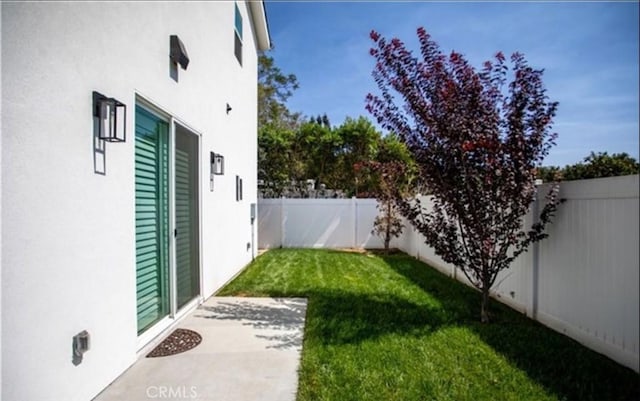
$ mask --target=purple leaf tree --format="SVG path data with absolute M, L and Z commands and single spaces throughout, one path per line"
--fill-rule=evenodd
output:
M 396 198 L 400 212 L 425 237 L 426 241 L 443 260 L 458 267 L 482 293 L 481 322 L 489 322 L 488 306 L 490 290 L 500 271 L 509 267 L 512 262 L 533 243 L 546 237 L 544 230 L 554 214 L 559 203 L 557 185 L 552 185 L 535 223 L 528 229 L 522 224 L 536 193 L 535 178 L 536 170 L 553 145 L 557 135 L 549 130 L 558 105 L 547 98 L 542 79 L 543 71 L 530 67 L 523 56 L 517 52 L 510 57 L 510 69 L 503 53 L 497 53 L 492 61 L 486 61 L 481 71 L 476 71 L 460 53 L 443 54 L 438 45 L 422 27 L 417 31 L 420 47 L 419 57 L 414 56 L 399 39 L 386 40 L 373 30 L 370 35 L 374 43 L 370 53 L 376 60 L 373 76 L 380 90 L 380 95 L 367 95 L 367 109 L 383 127 L 396 133 L 407 146 L 417 165 L 420 179 L 432 194 L 433 206 L 427 209 L 416 199 Z

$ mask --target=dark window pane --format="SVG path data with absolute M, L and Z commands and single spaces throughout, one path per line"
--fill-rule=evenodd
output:
M 234 36 L 235 40 L 234 41 L 234 52 L 237 59 L 242 66 L 242 42 L 236 33 L 236 35 L 235 35 Z

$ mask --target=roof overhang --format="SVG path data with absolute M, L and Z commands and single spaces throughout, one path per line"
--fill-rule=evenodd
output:
M 265 8 L 263 1 L 248 1 L 249 9 L 250 9 L 252 22 L 255 29 L 258 49 L 262 51 L 270 50 L 271 44 Z

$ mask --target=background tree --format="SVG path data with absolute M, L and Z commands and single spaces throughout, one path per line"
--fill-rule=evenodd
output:
M 369 162 L 380 165 L 391 162 L 399 164 L 402 170 L 403 178 L 402 193 L 414 192 L 417 190 L 416 177 L 417 172 L 415 163 L 405 144 L 401 142 L 397 135 L 390 133 L 384 136 L 378 136 L 376 140 L 376 153 L 368 159 L 356 162 L 353 169 L 356 183 L 356 192 L 354 195 L 361 198 L 377 198 L 381 189 L 377 169 L 372 167 Z
M 396 161 L 405 165 L 410 172 L 415 166 L 412 156 L 405 145 L 395 133 L 389 133 L 379 139 L 375 160 L 382 163 L 387 162 Z
M 562 169 L 556 166 L 543 166 L 536 169 L 536 179 L 540 179 L 544 182 L 556 182 L 562 180 Z
M 310 119 L 310 121 L 314 121 L 319 125 L 326 126 L 324 127 L 331 128 L 331 125 L 328 117 L 326 113 L 324 113 L 324 114 L 316 116 L 315 119 L 313 118 Z
M 367 161 L 396 161 L 405 164 L 408 171 L 414 171 L 414 164 L 406 147 L 396 136 L 391 134 L 383 136 L 368 119 L 361 117 L 357 119 L 347 117 L 340 126 L 331 127 L 325 117 L 318 116 L 310 119 L 299 126 L 294 143 L 295 149 L 291 157 L 299 160 L 300 169 L 290 171 L 297 172 L 298 176 L 292 176 L 291 180 L 302 181 L 313 178 L 317 189 L 322 184 L 331 189 L 342 191 L 347 196 L 367 197 L 374 196 L 377 189 L 378 182 L 373 176 L 369 176 L 369 170 L 355 171 L 354 165 Z
M 363 183 L 358 181 L 358 177 L 353 167 L 358 163 L 374 159 L 378 151 L 378 146 L 381 139 L 381 134 L 374 126 L 371 121 L 362 116 L 356 119 L 348 117 L 345 120 L 336 130 L 337 135 L 341 138 L 341 145 L 337 161 L 339 174 L 335 183 L 335 187 L 344 190 L 348 196 L 358 196 L 359 185 Z
M 562 172 L 562 178 L 565 180 L 575 180 L 638 174 L 640 171 L 640 164 L 626 153 L 621 153 L 609 155 L 606 151 L 597 153 L 591 152 L 589 156 L 585 157 L 582 163 L 579 163 L 565 167 Z
M 267 124 L 259 129 L 258 134 L 258 177 L 265 183 L 260 187 L 264 197 L 279 197 L 283 195 L 286 189 L 291 183 L 292 177 L 300 175 L 301 165 L 295 149 L 295 132 L 286 128 L 279 128 L 275 125 Z
M 290 184 L 293 177 L 300 176 L 302 168 L 296 141 L 296 134 L 299 127 L 301 118 L 300 113 L 292 113 L 285 104 L 288 99 L 298 87 L 298 82 L 295 74 L 285 74 L 276 66 L 273 58 L 260 53 L 258 60 L 258 178 L 264 182 L 260 189 L 265 197 L 279 197 Z
M 398 160 L 409 164 L 411 158 L 405 146 L 393 135 L 383 136 L 366 117 L 348 118 L 339 126 L 333 128 L 326 113 L 312 117 L 303 118 L 300 113 L 291 112 L 285 104 L 299 86 L 295 74 L 285 74 L 276 66 L 274 58 L 261 54 L 258 61 L 258 110 L 259 127 L 258 132 L 258 177 L 261 181 L 260 191 L 264 197 L 278 197 L 291 193 L 304 196 L 307 189 L 307 179 L 313 179 L 317 189 L 322 184 L 331 189 L 343 191 L 346 196 L 374 193 L 375 180 L 361 174 L 357 175 L 353 167 L 357 163 L 369 160 L 378 160 L 383 161 Z
M 546 166 L 538 168 L 536 177 L 546 182 L 565 180 L 565 181 L 607 177 L 640 174 L 640 164 L 632 157 L 625 153 L 615 153 L 610 155 L 606 152 L 591 152 L 589 156 L 585 157 L 582 162 L 566 166 L 563 168 L 556 166 Z
M 397 133 L 413 155 L 422 179 L 433 193 L 433 208 L 425 209 L 418 200 L 411 201 L 397 195 L 399 209 L 442 259 L 460 268 L 466 276 L 482 293 L 481 322 L 489 322 L 489 292 L 499 273 L 534 242 L 546 237 L 544 231 L 558 205 L 557 186 L 552 186 L 537 222 L 527 231 L 523 231 L 522 222 L 535 195 L 535 172 L 553 144 L 557 135 L 549 131 L 558 104 L 547 99 L 542 80 L 542 71 L 531 68 L 520 53 L 511 56 L 513 76 L 505 89 L 509 69 L 501 52 L 478 73 L 457 51 L 445 56 L 424 29 L 417 30 L 420 47 L 420 58 L 414 56 L 398 38 L 388 41 L 372 30 L 371 35 L 374 45 L 370 52 L 376 60 L 373 76 L 381 92 L 381 96 L 367 95 L 367 108 L 383 127 Z M 398 105 L 393 95 L 400 95 Z
M 342 140 L 336 131 L 323 124 L 313 119 L 302 124 L 299 129 L 297 135 L 297 139 L 299 146 L 298 155 L 304 165 L 302 177 L 296 177 L 297 180 L 313 179 L 317 185 L 324 184 L 329 188 L 335 188 L 333 185 L 336 180 L 336 167 L 338 156 L 338 152 L 342 144 Z
M 273 126 L 284 127 L 291 129 L 296 128 L 300 118 L 300 114 L 290 112 L 286 105 L 286 101 L 291 97 L 293 93 L 299 86 L 297 78 L 294 74 L 285 74 L 275 64 L 274 58 L 261 53 L 258 57 L 258 127 L 260 128 L 270 124 Z
M 396 197 L 399 193 L 403 196 L 409 196 L 411 189 L 411 175 L 409 171 L 409 165 L 400 161 L 388 161 L 382 162 L 370 160 L 357 163 L 355 166 L 355 171 L 364 172 L 376 182 L 372 193 L 378 202 L 377 207 L 379 214 L 375 217 L 372 233 L 383 239 L 385 253 L 388 253 L 391 240 L 400 236 L 404 227 L 399 211 L 396 205 Z

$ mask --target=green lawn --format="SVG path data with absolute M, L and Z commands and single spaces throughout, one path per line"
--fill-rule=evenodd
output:
M 260 257 L 236 279 L 217 295 L 308 297 L 308 307 L 297 400 L 385 400 L 518 400 L 602 400 L 639 399 L 640 375 L 606 358 L 496 302 L 492 304 L 494 322 L 488 325 L 478 323 L 480 298 L 476 292 L 406 255 L 381 256 L 325 250 L 271 250 Z

